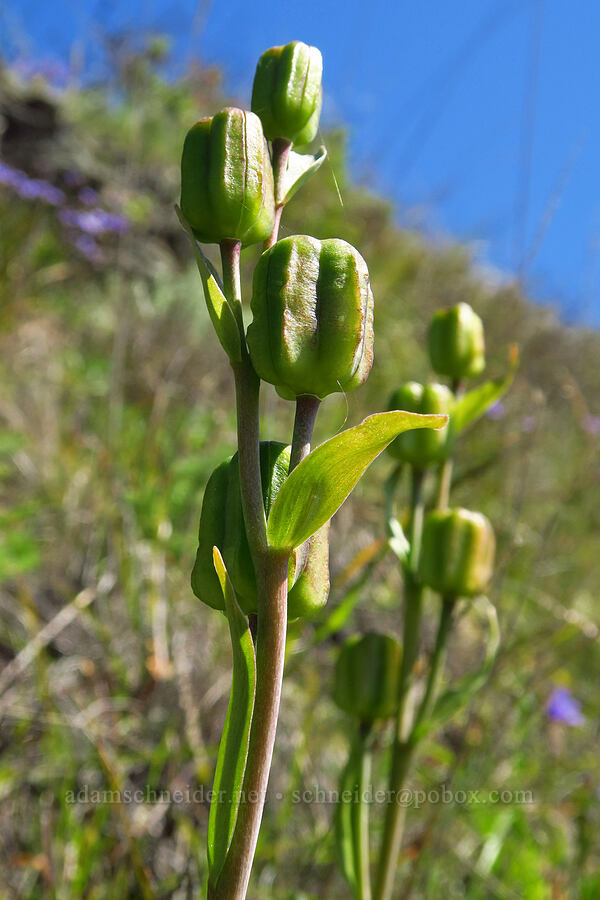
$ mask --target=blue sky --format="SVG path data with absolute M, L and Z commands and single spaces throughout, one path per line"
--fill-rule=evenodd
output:
M 302 0 L 254 4 L 237 0 L 170 0 L 94 0 L 6 0 L 0 18 L 0 46 L 12 56 L 81 58 L 88 73 L 102 72 L 102 33 L 118 30 L 153 31 L 171 35 L 182 67 L 191 57 L 223 65 L 231 90 L 248 101 L 255 62 L 264 48 L 298 38 L 321 47 L 325 61 L 325 122 L 348 125 L 352 166 L 355 175 L 397 200 L 399 220 L 419 224 L 434 235 L 452 236 L 472 242 L 477 258 L 509 274 L 519 274 L 531 295 L 557 306 L 569 322 L 600 325 L 600 119 L 597 87 L 600 82 L 600 4 L 592 0 L 390 0 Z

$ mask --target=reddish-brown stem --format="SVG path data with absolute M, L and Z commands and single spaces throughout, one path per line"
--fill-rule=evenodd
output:
M 259 396 L 260 382 L 253 368 L 244 341 L 242 361 L 233 367 L 235 377 L 240 487 L 245 524 L 256 573 L 258 604 L 256 632 L 256 692 L 246 765 L 236 822 L 229 849 L 216 885 L 209 888 L 209 900 L 245 900 L 262 817 L 276 733 L 284 665 L 287 622 L 287 591 L 289 554 L 270 550 L 268 546 L 265 514 L 261 486 L 259 428 Z M 228 301 L 239 310 L 240 329 L 243 337 L 239 267 L 240 243 L 223 241 L 221 245 L 224 287 Z
M 311 395 L 301 395 L 296 398 L 296 408 L 289 470 L 290 472 L 310 453 L 313 430 L 316 418 L 321 402 L 319 398 Z
M 257 569 L 257 582 L 260 606 L 258 617 L 256 694 L 245 773 L 235 829 L 225 863 L 216 886 L 209 893 L 209 900 L 245 900 L 263 812 L 276 733 L 284 665 L 287 616 L 287 589 L 288 555 L 269 553 L 265 555 Z

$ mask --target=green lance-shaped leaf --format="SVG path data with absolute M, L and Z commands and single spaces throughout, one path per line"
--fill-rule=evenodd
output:
M 500 641 L 500 633 L 498 619 L 495 607 L 486 596 L 481 596 L 472 601 L 471 607 L 484 619 L 487 626 L 487 638 L 484 658 L 480 666 L 473 672 L 466 675 L 453 687 L 448 689 L 439 696 L 430 715 L 418 728 L 414 737 L 419 742 L 433 728 L 439 728 L 453 717 L 457 712 L 466 707 L 471 699 L 485 684 L 492 668 L 498 649 Z
M 297 192 L 319 169 L 327 157 L 327 151 L 325 146 L 321 146 L 316 154 L 301 154 L 294 151 L 290 151 L 283 186 L 283 203 L 287 204 Z
M 220 342 L 232 363 L 240 362 L 242 358 L 240 331 L 234 313 L 223 292 L 219 277 L 217 272 L 203 252 L 180 208 L 176 205 L 175 210 L 181 224 L 191 240 L 194 250 L 197 265 L 202 282 L 206 304 L 215 331 Z
M 392 411 L 368 416 L 362 423 L 331 438 L 312 451 L 292 472 L 281 488 L 271 509 L 268 522 L 268 538 L 271 546 L 282 551 L 290 551 L 300 545 L 330 519 L 343 503 L 369 465 L 397 435 L 412 428 L 441 428 L 447 423 L 447 416 L 428 416 L 400 411 Z
M 502 398 L 512 384 L 518 365 L 518 351 L 516 346 L 512 344 L 509 355 L 509 368 L 507 374 L 501 379 L 487 381 L 481 385 L 468 391 L 456 401 L 450 420 L 449 426 L 453 437 L 457 437 L 469 426 L 482 416 L 485 412 Z
M 247 756 L 250 729 L 254 705 L 256 669 L 254 648 L 247 620 L 240 608 L 219 550 L 215 547 L 213 551 L 214 564 L 223 591 L 233 650 L 233 673 L 229 703 L 217 759 L 208 826 L 208 848 L 209 882 L 215 884 L 223 866 L 235 826 Z

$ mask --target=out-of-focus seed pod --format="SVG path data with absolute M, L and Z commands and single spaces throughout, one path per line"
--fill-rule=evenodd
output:
M 426 516 L 423 531 L 419 567 L 420 578 L 424 584 L 444 596 L 453 597 L 467 597 L 485 592 L 493 573 L 495 546 L 495 538 L 491 524 L 484 515 L 459 508 L 447 510 L 436 510 Z
M 247 337 L 252 362 L 258 375 L 275 386 L 280 395 L 290 400 L 302 395 L 311 395 L 322 399 L 332 392 L 353 390 L 366 380 L 373 361 L 373 300 L 366 263 L 357 251 L 347 242 L 337 239 L 318 240 L 304 235 L 296 235 L 280 241 L 262 255 L 255 269 L 251 307 L 253 314 Z
M 429 328 L 428 337 L 429 354 L 432 367 L 437 374 L 456 379 L 472 377 L 480 373 L 485 368 L 485 353 L 484 330 L 482 320 L 467 303 L 462 302 L 449 309 L 439 311 L 434 314 Z
M 217 546 L 220 550 L 241 607 L 246 614 L 256 613 L 258 608 L 256 576 L 244 523 L 240 489 L 238 457 L 237 453 L 216 468 L 210 476 L 204 494 L 200 520 L 197 552 L 191 578 L 192 590 L 200 600 L 213 608 L 223 610 L 224 602 L 221 589 L 212 560 L 212 547 Z M 291 556 L 289 571 L 288 616 L 292 618 L 310 616 L 326 603 L 329 589 L 328 552 L 328 527 L 324 526 L 311 540 L 310 552 L 301 558 L 300 550 Z M 267 516 L 282 483 L 288 475 L 290 456 L 290 447 L 277 442 L 261 442 L 260 455 L 263 499 Z
M 330 583 L 329 570 L 329 521 L 309 539 L 304 565 L 288 594 L 288 619 L 311 618 L 326 604 L 329 594 Z
M 420 469 L 444 460 L 450 451 L 448 424 L 439 430 L 425 429 L 415 429 L 399 435 L 388 447 L 388 452 L 399 461 L 408 463 Z M 429 384 L 424 386 L 415 382 L 407 382 L 392 394 L 389 401 L 389 410 L 397 409 L 422 414 L 451 414 L 454 401 L 453 394 L 445 384 Z
M 181 209 L 199 241 L 206 243 L 219 243 L 223 240 L 235 240 L 247 245 L 266 240 L 271 233 L 274 219 L 274 194 L 272 169 L 267 146 L 260 120 L 254 113 L 234 108 L 226 108 L 212 117 L 200 119 L 187 133 L 184 144 L 181 163 Z
M 269 140 L 284 139 L 299 147 L 313 140 L 317 133 L 322 102 L 322 56 L 318 49 L 297 40 L 282 46 L 272 47 L 263 53 L 258 62 L 253 85 L 251 108 L 261 118 L 265 135 Z
M 336 663 L 334 685 L 334 700 L 343 711 L 365 722 L 388 718 L 394 715 L 398 708 L 399 701 L 402 648 L 397 640 L 388 635 L 372 632 L 362 636 L 358 635 L 349 638 L 342 647 Z

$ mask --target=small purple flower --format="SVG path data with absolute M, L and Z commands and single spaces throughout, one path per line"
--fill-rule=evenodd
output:
M 585 722 L 585 718 L 581 711 L 581 704 L 575 699 L 567 688 L 556 687 L 552 692 L 546 706 L 546 711 L 550 720 L 568 725 L 574 727 L 582 726 Z
M 80 211 L 72 209 L 63 209 L 60 214 L 60 219 L 63 224 L 69 227 L 74 227 L 92 236 L 97 236 L 109 232 L 121 234 L 129 229 L 129 221 L 123 217 L 100 209 L 95 209 L 87 211 Z
M 84 234 L 80 234 L 72 240 L 74 247 L 84 256 L 92 262 L 100 262 L 103 257 L 101 249 L 91 235 Z
M 0 162 L 0 183 L 11 188 L 20 196 L 25 199 L 38 199 L 55 206 L 61 205 L 64 201 L 65 197 L 63 192 L 48 182 L 41 179 L 34 179 L 27 176 L 25 172 L 11 167 L 6 164 Z
M 98 201 L 99 195 L 97 191 L 90 187 L 83 187 L 78 194 L 78 198 L 81 203 L 86 206 L 92 206 Z
M 493 420 L 497 420 L 502 419 L 505 415 L 506 410 L 503 403 L 500 399 L 488 409 L 486 413 L 487 417 Z
M 583 429 L 590 434 L 595 435 L 600 434 L 600 417 L 595 415 L 590 414 L 586 416 L 583 420 L 582 425 Z

